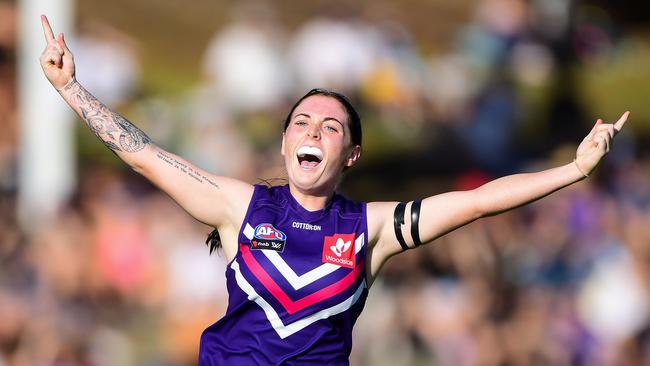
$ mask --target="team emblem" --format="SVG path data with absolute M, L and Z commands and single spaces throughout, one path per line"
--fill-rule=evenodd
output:
M 253 238 L 251 241 L 251 249 L 268 249 L 280 252 L 283 252 L 287 237 L 285 233 L 277 229 L 271 224 L 267 223 L 260 224 L 255 228 Z
M 330 263 L 349 268 L 355 268 L 356 261 L 355 240 L 355 234 L 336 234 L 332 236 L 324 236 L 323 255 L 322 259 L 323 263 Z

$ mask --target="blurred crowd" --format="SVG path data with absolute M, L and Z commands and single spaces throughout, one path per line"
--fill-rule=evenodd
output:
M 629 49 L 618 45 L 643 41 L 616 30 L 604 9 L 568 1 L 481 0 L 471 3 L 468 19 L 458 26 L 450 46 L 427 53 L 408 27 L 403 9 L 382 5 L 351 12 L 340 6 L 325 7 L 291 31 L 283 26 L 278 10 L 256 1 L 233 6 L 230 17 L 205 47 L 201 79 L 183 97 L 172 102 L 140 89 L 139 45 L 132 36 L 103 23 L 83 21 L 76 37 L 67 37 L 76 59 L 78 78 L 97 97 L 142 128 L 156 143 L 212 172 L 253 182 L 283 177 L 279 148 L 283 117 L 295 99 L 313 87 L 329 87 L 350 96 L 360 111 L 364 127 L 364 153 L 361 164 L 351 170 L 340 189 L 351 198 L 361 200 L 393 200 L 415 198 L 455 189 L 471 189 L 492 178 L 516 172 L 537 170 L 572 161 L 577 145 L 595 122 L 594 109 L 582 96 L 584 70 L 594 64 L 613 64 L 627 58 Z M 631 119 L 612 152 L 593 177 L 525 207 L 468 225 L 430 244 L 391 259 L 371 289 L 367 305 L 355 328 L 352 365 L 650 365 L 650 163 L 644 141 L 648 136 L 633 112 Z M 79 174 L 75 191 L 48 225 L 33 231 L 19 225 L 16 212 L 19 112 L 16 108 L 16 9 L 13 2 L 0 1 L 0 312 L 0 366 L 47 365 L 195 365 L 200 332 L 226 312 L 225 261 L 222 254 L 209 255 L 203 241 L 211 229 L 193 220 L 168 198 L 115 159 L 83 126 L 78 134 Z

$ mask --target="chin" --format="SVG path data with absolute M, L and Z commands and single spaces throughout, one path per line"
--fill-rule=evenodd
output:
M 322 171 L 314 171 L 312 172 L 300 172 L 292 177 L 290 177 L 290 182 L 297 188 L 301 191 L 307 193 L 314 194 L 325 193 L 329 194 L 330 184 L 321 180 L 323 173 Z
M 307 192 L 312 192 L 317 191 L 320 189 L 317 177 L 300 177 L 291 180 L 294 186 L 302 191 Z

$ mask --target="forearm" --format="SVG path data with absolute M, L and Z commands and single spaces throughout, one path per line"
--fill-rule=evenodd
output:
M 139 152 L 145 149 L 151 142 L 147 135 L 123 117 L 112 111 L 103 104 L 75 80 L 73 80 L 59 91 L 63 98 L 82 119 L 95 135 L 110 149 L 124 161 L 133 168 L 138 170 L 140 160 L 144 158 Z
M 562 166 L 538 172 L 517 174 L 499 178 L 484 185 L 475 190 L 477 209 L 480 216 L 491 216 L 529 203 L 546 196 L 558 190 L 586 178 L 573 161 L 572 162 Z

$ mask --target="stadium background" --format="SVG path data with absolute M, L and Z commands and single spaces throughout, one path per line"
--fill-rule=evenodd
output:
M 454 189 L 468 189 L 497 176 L 570 162 L 577 144 L 599 116 L 612 122 L 625 110 L 632 110 L 631 120 L 595 176 L 531 205 L 471 224 L 427 246 L 391 259 L 373 288 L 354 335 L 353 365 L 641 365 L 650 363 L 650 166 L 648 151 L 650 132 L 650 33 L 647 4 L 641 1 L 500 0 L 448 1 L 443 0 L 271 2 L 141 0 L 81 1 L 75 5 L 73 32 L 66 37 L 76 58 L 78 79 L 95 95 L 147 132 L 158 144 L 213 172 L 237 177 L 251 182 L 282 177 L 279 143 L 282 121 L 292 102 L 312 86 L 337 88 L 353 98 L 364 120 L 364 153 L 360 164 L 349 172 L 340 190 L 356 200 L 397 200 L 414 198 Z M 200 332 L 225 311 L 224 256 L 210 255 L 202 240 L 211 229 L 196 223 L 167 197 L 129 170 L 75 120 L 73 190 L 48 221 L 19 219 L 21 137 L 17 66 L 19 62 L 18 3 L 0 0 L 0 356 L 0 365 L 194 365 Z M 56 32 L 58 19 L 50 19 Z

